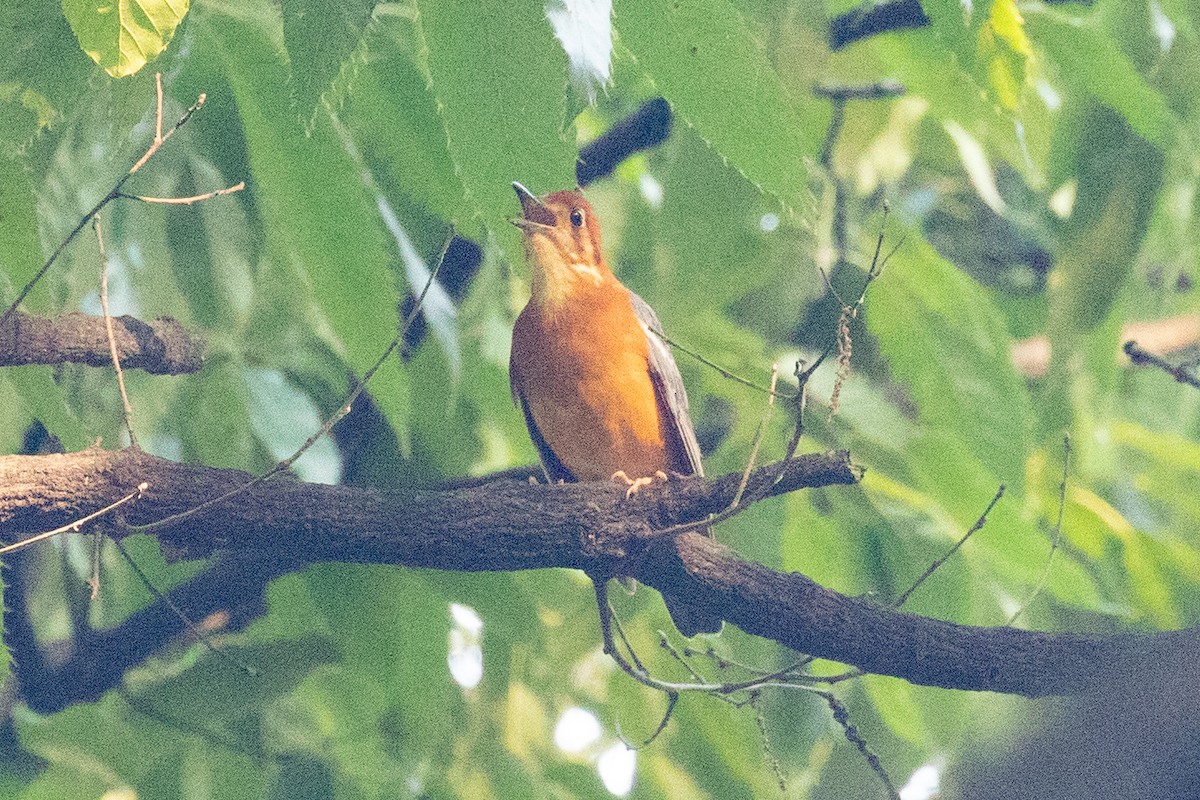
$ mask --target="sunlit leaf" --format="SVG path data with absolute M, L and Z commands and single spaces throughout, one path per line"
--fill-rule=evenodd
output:
M 63 0 L 63 10 L 85 53 L 113 77 L 125 77 L 135 73 L 164 51 L 188 11 L 190 0 Z

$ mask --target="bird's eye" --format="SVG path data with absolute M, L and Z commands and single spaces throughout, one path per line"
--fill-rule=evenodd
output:
M 584 222 L 584 215 L 581 209 L 577 208 L 573 208 L 570 213 L 570 220 L 572 225 L 577 228 L 583 227 Z

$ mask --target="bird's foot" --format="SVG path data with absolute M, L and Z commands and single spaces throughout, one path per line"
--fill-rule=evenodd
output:
M 667 474 L 661 470 L 657 471 L 654 476 L 645 477 L 631 478 L 622 470 L 619 470 L 611 476 L 611 480 L 624 482 L 628 487 L 626 493 L 626 499 L 630 498 L 639 491 L 643 487 L 652 484 L 656 478 L 663 481 L 669 480 Z

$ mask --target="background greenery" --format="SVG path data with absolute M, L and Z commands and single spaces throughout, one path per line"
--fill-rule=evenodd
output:
M 567 58 L 539 2 L 205 2 L 108 6 L 29 0 L 0 9 L 0 301 L 8 302 L 79 219 L 147 147 L 153 131 L 153 71 L 163 72 L 170 121 L 204 92 L 208 103 L 127 187 L 140 195 L 188 195 L 246 180 L 247 191 L 186 208 L 121 202 L 105 211 L 114 313 L 175 316 L 209 341 L 205 370 L 187 378 L 128 375 L 139 441 L 167 457 L 260 471 L 298 446 L 396 333 L 399 308 L 453 229 L 483 247 L 482 267 L 459 300 L 436 296 L 426 307 L 431 332 L 405 362 L 393 358 L 370 386 L 387 426 L 352 468 L 327 441 L 297 465 L 302 478 L 414 485 L 531 462 L 536 458 L 507 390 L 508 330 L 527 293 L 510 181 L 544 192 L 573 185 L 577 149 L 651 96 L 665 96 L 677 116 L 672 138 L 587 190 L 602 220 L 611 266 L 653 304 L 673 338 L 760 383 L 831 341 L 837 313 L 817 266 L 853 298 L 879 231 L 900 247 L 869 294 L 838 416 L 826 420 L 832 370 L 817 378 L 808 448 L 848 447 L 869 472 L 861 487 L 798 494 L 759 505 L 716 533 L 744 554 L 848 593 L 893 598 L 972 524 L 1002 482 L 1009 490 L 984 529 L 908 603 L 911 611 L 976 625 L 1003 625 L 1027 599 L 1048 564 L 1067 433 L 1073 449 L 1061 541 L 1044 586 L 1017 623 L 1050 630 L 1157 630 L 1200 623 L 1200 394 L 1116 358 L 1124 324 L 1195 312 L 1199 23 L 1190 4 L 924 3 L 932 25 L 828 50 L 825 28 L 845 4 L 703 0 L 614 3 L 610 81 Z M 0 794 L 19 797 L 607 797 L 595 764 L 622 731 L 637 740 L 655 728 L 666 703 L 620 675 L 600 653 L 591 593 L 581 576 L 564 572 L 470 575 L 325 564 L 275 582 L 266 615 L 223 645 L 264 672 L 254 679 L 194 648 L 163 653 L 98 702 L 44 717 L 13 704 Z M 790 797 L 876 797 L 880 786 L 818 699 L 765 695 L 756 713 L 703 698 L 684 699 L 666 733 L 636 756 L 636 798 L 779 796 L 776 759 Z M 839 687 L 855 722 L 898 784 L 924 763 L 938 766 L 951 788 L 977 756 L 1040 725 L 1036 702 L 919 688 L 872 676 Z M 68 366 L 0 372 L 0 448 L 14 453 L 30 420 L 41 419 L 70 449 L 123 443 L 115 381 L 107 371 Z M 763 405 L 762 396 L 680 356 L 713 474 L 742 467 Z M 29 311 L 97 310 L 97 249 L 89 232 L 76 242 L 25 303 Z M 70 631 L 62 588 L 87 568 L 84 547 L 47 545 L 37 608 L 46 642 Z M 909 92 L 898 100 L 849 102 L 830 166 L 819 162 L 832 108 L 812 86 L 899 79 Z M 105 554 L 105 591 L 90 613 L 106 625 L 150 600 L 117 559 Z M 657 659 L 654 629 L 668 625 L 657 595 L 643 590 L 620 608 L 642 652 Z M 554 744 L 556 720 L 574 706 L 600 719 L 599 737 L 575 754 Z M 447 670 L 449 646 L 482 642 L 483 681 L 463 689 Z M 790 656 L 727 628 L 718 652 L 766 667 Z M 1045 374 L 1028 378 L 1011 365 L 1015 342 L 1042 335 L 1054 354 Z M 146 569 L 165 587 L 195 567 L 163 564 L 152 542 L 134 542 Z M 838 259 L 834 183 L 844 188 L 849 253 Z M 583 38 L 601 49 L 607 27 L 570 3 Z M 781 454 L 788 422 L 777 414 L 763 452 Z M 452 603 L 476 609 L 483 633 L 451 617 Z

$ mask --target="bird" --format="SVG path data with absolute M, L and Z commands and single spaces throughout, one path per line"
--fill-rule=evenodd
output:
M 531 297 L 514 324 L 510 361 L 510 383 L 514 402 L 520 409 L 549 481 L 575 482 L 620 479 L 628 484 L 627 496 L 658 477 L 665 479 L 668 473 L 703 476 L 700 450 L 688 411 L 688 400 L 680 373 L 667 344 L 654 332 L 662 330 L 653 308 L 616 278 L 606 263 L 600 240 L 600 223 L 591 205 L 578 190 L 557 191 L 540 198 L 516 181 L 513 185 L 523 213 L 512 221 L 523 233 L 525 254 L 532 267 Z M 668 595 L 663 597 L 677 629 L 685 636 L 719 632 L 723 621 L 713 610 L 686 604 Z

